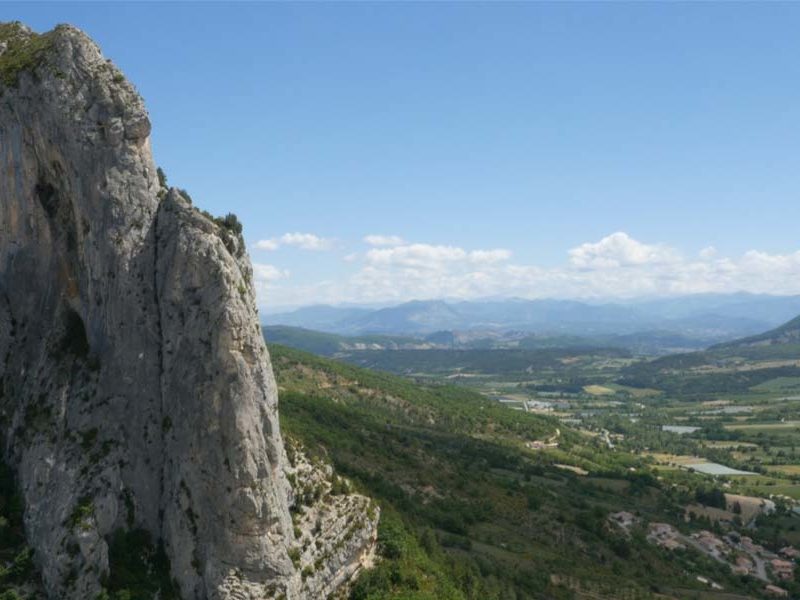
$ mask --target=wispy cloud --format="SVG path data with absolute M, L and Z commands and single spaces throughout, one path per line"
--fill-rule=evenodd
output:
M 276 293 L 276 287 L 281 281 L 286 280 L 290 277 L 290 272 L 270 264 L 258 263 L 253 263 L 253 284 L 256 294 L 258 302 L 261 306 L 268 306 L 280 301 L 280 293 Z
M 471 251 L 468 255 L 470 262 L 477 264 L 492 264 L 509 260 L 512 254 L 510 250 L 504 249 L 493 249 L 491 250 L 479 250 Z
M 334 240 L 322 237 L 309 233 L 293 232 L 295 233 L 286 233 L 279 237 L 260 240 L 255 243 L 256 248 L 262 250 L 272 251 L 284 246 L 294 247 L 305 250 L 318 251 L 323 251 L 332 249 L 334 245 Z
M 278 249 L 281 243 L 276 239 L 264 239 L 256 242 L 255 246 L 257 249 L 270 251 Z
M 288 270 L 283 270 L 269 264 L 257 263 L 253 263 L 253 275 L 256 282 L 269 282 L 287 278 L 291 275 Z
M 366 263 L 373 265 L 380 265 L 394 267 L 407 267 L 431 270 L 440 270 L 450 265 L 488 264 L 507 260 L 511 255 L 510 251 L 503 249 L 481 250 L 468 251 L 456 246 L 421 244 L 409 244 L 388 248 L 378 248 L 369 250 L 366 254 Z
M 377 247 L 388 246 L 399 246 L 406 243 L 402 237 L 395 235 L 391 235 L 369 234 L 364 237 L 363 240 L 368 245 Z

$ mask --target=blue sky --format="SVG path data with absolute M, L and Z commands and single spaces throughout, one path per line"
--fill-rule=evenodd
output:
M 323 302 L 380 302 L 414 298 L 507 296 L 612 297 L 715 291 L 800 292 L 800 4 L 712 3 L 349 3 L 241 4 L 69 3 L 0 4 L 2 20 L 20 19 L 40 31 L 67 21 L 87 31 L 137 86 L 152 113 L 154 155 L 174 185 L 189 189 L 197 204 L 215 213 L 236 212 L 243 221 L 258 279 L 261 304 L 268 308 Z

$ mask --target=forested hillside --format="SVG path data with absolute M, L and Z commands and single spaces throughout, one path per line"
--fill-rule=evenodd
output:
M 290 445 L 300 443 L 313 455 L 326 458 L 359 489 L 379 501 L 383 511 L 379 535 L 381 558 L 376 568 L 362 575 L 352 592 L 352 599 L 408 599 L 621 598 L 690 597 L 717 598 L 694 574 L 704 572 L 745 595 L 718 596 L 724 598 L 760 597 L 762 585 L 732 576 L 729 569 L 695 553 L 670 553 L 647 542 L 644 528 L 626 535 L 614 530 L 606 518 L 612 511 L 629 510 L 649 521 L 667 521 L 683 528 L 681 504 L 694 497 L 702 480 L 677 473 L 667 486 L 636 456 L 604 449 L 599 440 L 559 428 L 556 420 L 509 410 L 469 390 L 445 386 L 422 387 L 396 376 L 368 371 L 280 346 L 270 347 L 279 387 L 282 427 Z M 529 449 L 525 442 L 558 438 L 558 447 L 543 453 Z

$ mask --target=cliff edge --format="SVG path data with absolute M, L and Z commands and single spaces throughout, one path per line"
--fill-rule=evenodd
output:
M 367 497 L 330 495 L 331 472 L 301 460 L 288 463 L 277 417 L 277 392 L 255 308 L 251 267 L 236 219 L 214 219 L 196 209 L 180 191 L 162 186 L 149 146 L 151 125 L 141 97 L 122 74 L 81 31 L 66 25 L 40 36 L 18 23 L 0 25 L 0 413 L 0 439 L 5 459 L 15 470 L 25 505 L 25 527 L 49 597 L 84 599 L 102 595 L 109 573 L 109 539 L 118 531 L 144 531 L 164 549 L 182 599 L 325 598 L 372 560 L 378 516 Z M 312 486 L 316 493 L 299 495 L 292 490 Z

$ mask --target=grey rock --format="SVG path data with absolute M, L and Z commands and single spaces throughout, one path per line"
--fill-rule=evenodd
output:
M 163 542 L 182 596 L 187 599 L 324 598 L 346 584 L 373 559 L 378 513 L 363 496 L 330 496 L 330 472 L 308 465 L 299 470 L 288 462 L 278 422 L 277 390 L 256 313 L 251 266 L 241 237 L 193 207 L 177 190 L 161 190 L 150 149 L 150 121 L 140 96 L 91 41 L 75 27 L 61 26 L 41 38 L 19 25 L 5 45 L 47 41 L 28 68 L 0 81 L 0 435 L 6 460 L 15 467 L 25 503 L 26 530 L 51 598 L 95 598 L 109 569 L 107 539 L 117 529 L 141 528 Z M 299 485 L 312 479 L 322 492 L 314 502 L 299 508 L 300 524 L 293 524 L 290 509 L 296 497 L 286 473 Z M 320 544 L 306 542 L 298 562 L 296 527 L 307 541 L 320 535 Z

